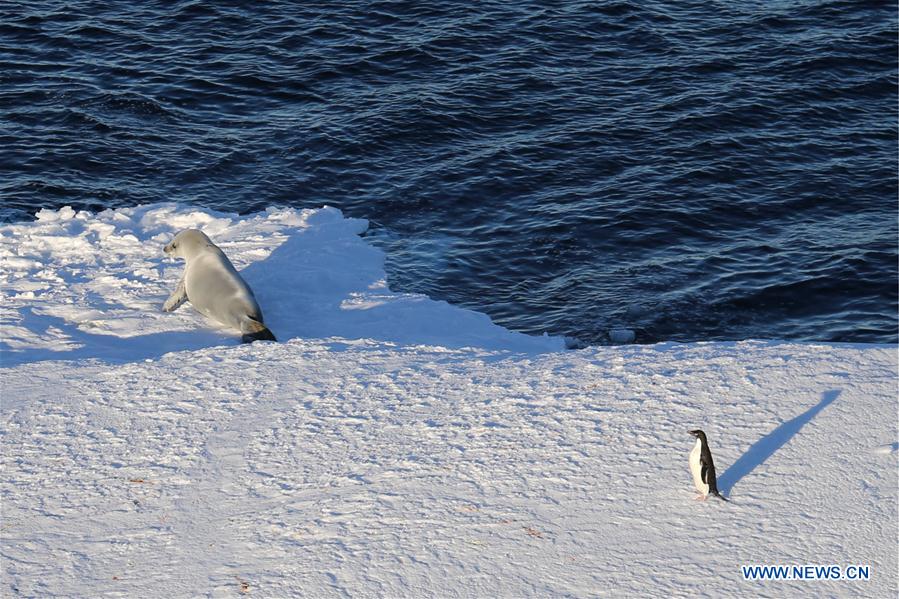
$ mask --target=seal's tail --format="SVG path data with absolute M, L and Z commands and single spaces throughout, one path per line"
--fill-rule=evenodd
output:
M 242 343 L 250 343 L 261 340 L 272 341 L 277 341 L 272 332 L 261 322 L 251 317 L 247 317 L 244 323 L 242 339 Z

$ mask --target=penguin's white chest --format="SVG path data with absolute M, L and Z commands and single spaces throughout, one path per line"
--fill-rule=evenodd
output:
M 701 440 L 697 439 L 695 444 L 689 456 L 689 464 L 696 489 L 703 495 L 708 495 L 709 487 L 702 479 L 701 452 L 702 445 Z

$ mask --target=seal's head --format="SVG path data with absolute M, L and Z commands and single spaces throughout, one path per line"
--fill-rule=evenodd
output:
M 214 246 L 212 242 L 203 232 L 193 229 L 189 229 L 179 232 L 164 248 L 164 252 L 170 256 L 188 259 L 198 251 L 207 246 Z

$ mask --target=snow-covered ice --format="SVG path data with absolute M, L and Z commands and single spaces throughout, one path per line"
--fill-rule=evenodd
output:
M 357 236 L 368 228 L 365 220 L 344 218 L 337 209 L 306 210 L 274 209 L 255 216 L 241 217 L 166 204 L 104 212 L 96 216 L 66 208 L 57 212 L 41 211 L 35 223 L 0 226 L 0 262 L 4 363 L 99 358 L 116 362 L 158 357 L 170 351 L 239 343 L 240 334 L 217 326 L 186 306 L 173 314 L 161 312 L 161 306 L 177 284 L 185 263 L 164 257 L 162 248 L 182 228 L 201 228 L 225 252 L 254 291 L 269 326 L 279 339 L 328 337 L 373 338 L 399 343 L 532 351 L 561 349 L 565 342 L 559 338 L 537 338 L 512 332 L 491 323 L 487 316 L 418 295 L 394 293 L 387 288 L 383 254 Z
M 333 210 L 273 209 L 243 218 L 170 203 L 100 213 L 42 212 L 35 222 L 0 226 L 0 280 L 2 331 L 0 595 L 33 597 L 354 596 L 414 597 L 621 596 L 895 596 L 897 591 L 897 347 L 891 346 L 807 344 L 759 341 L 591 348 L 566 352 L 559 337 L 530 337 L 505 330 L 485 316 L 417 295 L 389 291 L 381 253 L 359 237 L 367 225 Z M 208 322 L 186 305 L 171 315 L 160 311 L 184 264 L 163 258 L 162 247 L 178 229 L 200 227 L 226 252 L 254 290 L 269 325 L 283 343 L 239 344 L 239 335 Z M 740 566 L 752 564 L 870 565 L 867 581 L 744 581 Z M 707 431 L 723 490 L 731 500 L 697 502 L 687 465 L 693 427 Z

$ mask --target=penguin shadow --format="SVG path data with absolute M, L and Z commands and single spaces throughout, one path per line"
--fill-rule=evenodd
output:
M 718 479 L 718 487 L 720 492 L 729 496 L 734 486 L 757 467 L 762 464 L 784 445 L 790 441 L 803 427 L 840 396 L 841 390 L 831 390 L 822 393 L 822 398 L 819 403 L 797 416 L 781 425 L 757 441 L 724 472 Z

